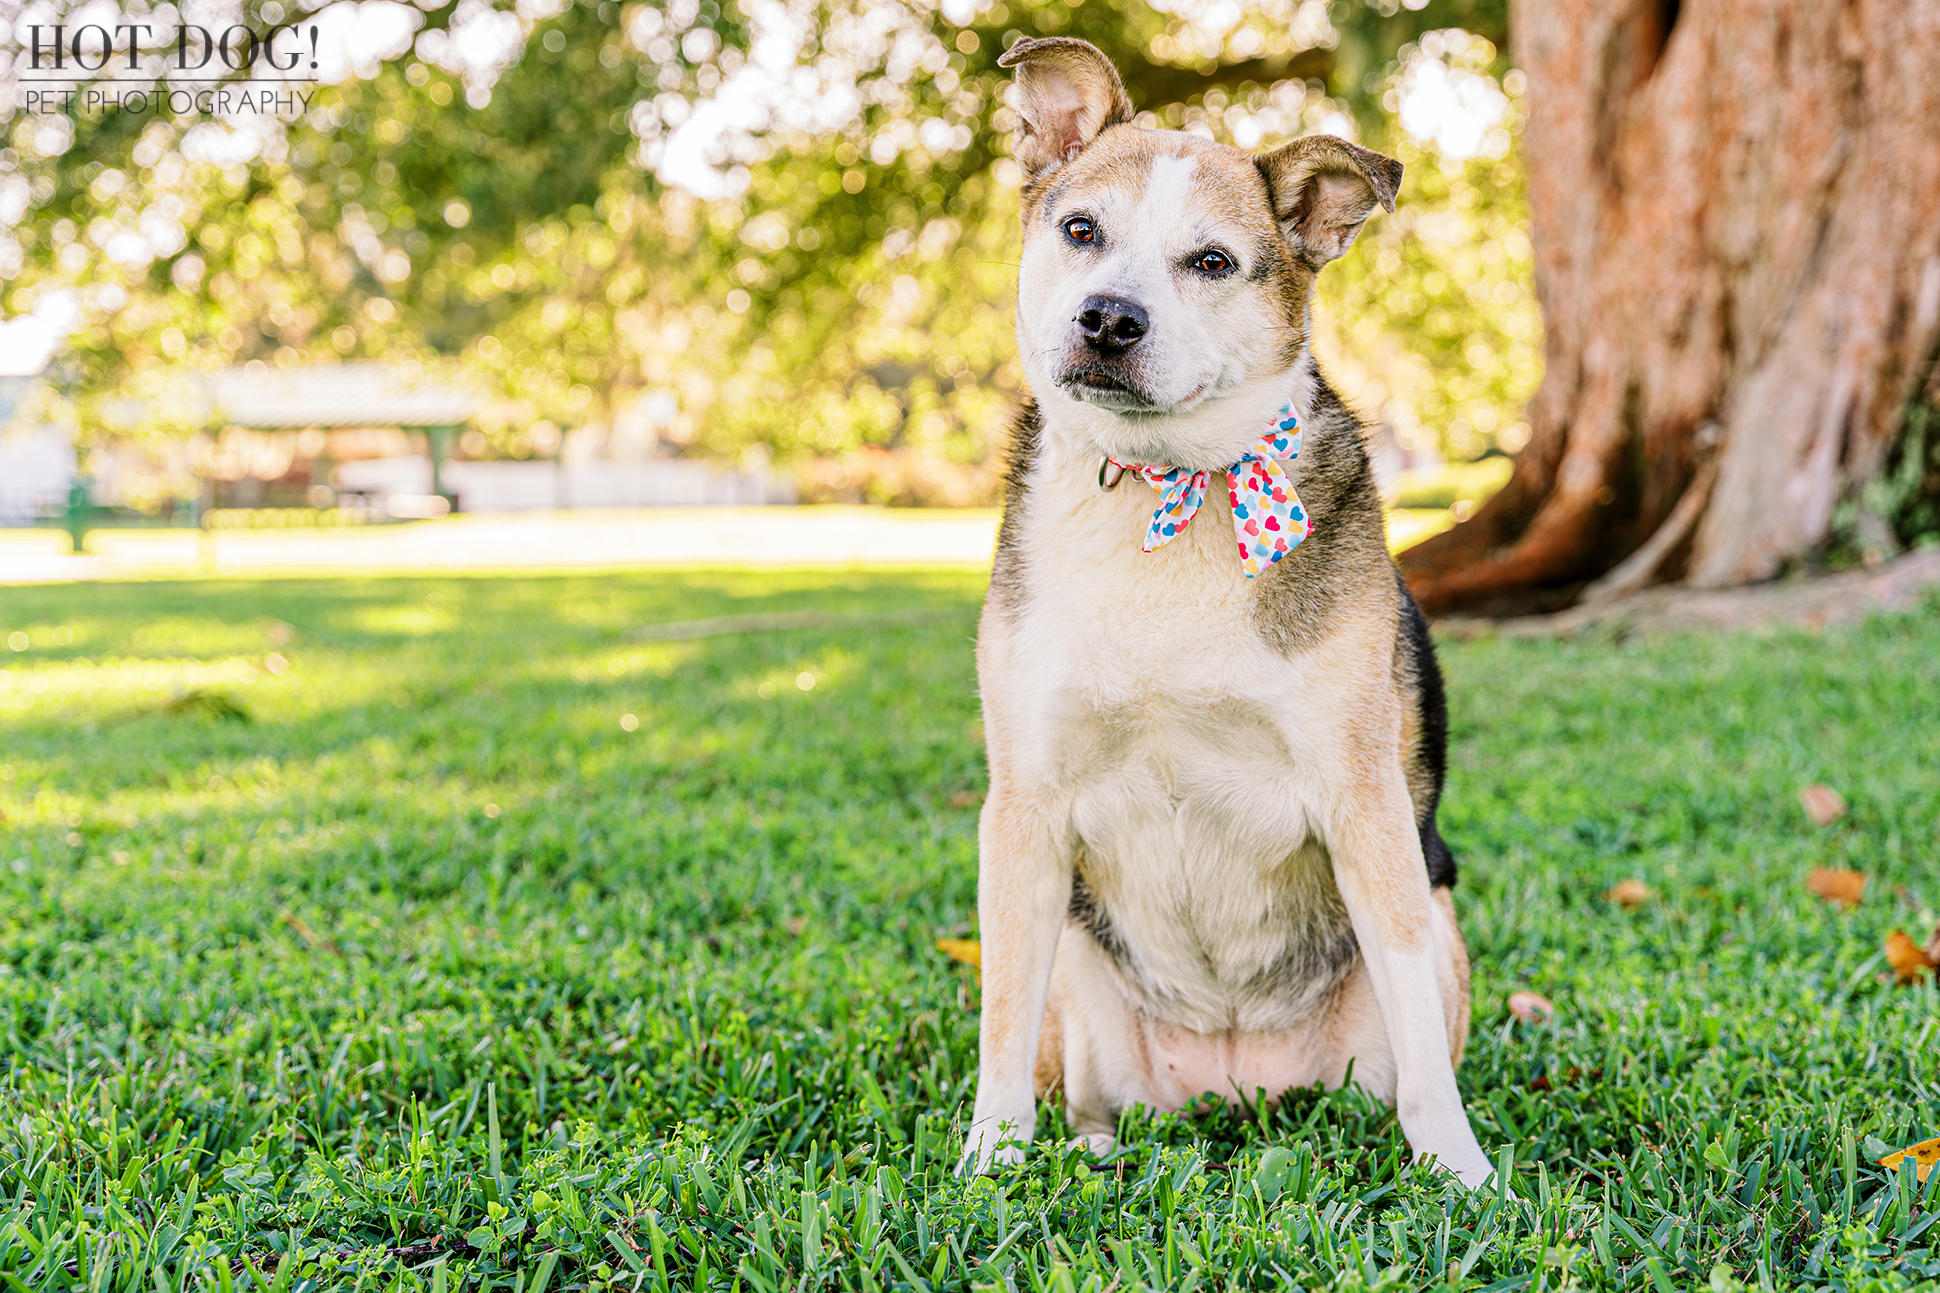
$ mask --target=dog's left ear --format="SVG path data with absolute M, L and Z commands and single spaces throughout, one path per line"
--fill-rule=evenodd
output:
M 1071 159 L 1108 126 L 1129 122 L 1135 115 L 1116 68 L 1102 52 L 1086 41 L 1065 37 L 1020 39 L 998 58 L 999 67 L 1015 69 L 1019 96 L 1018 109 L 1022 119 L 1012 152 L 1030 179 Z
M 1346 253 L 1375 204 L 1392 213 L 1403 169 L 1400 162 L 1330 135 L 1307 136 L 1254 159 L 1268 186 L 1275 218 L 1293 247 L 1315 270 Z

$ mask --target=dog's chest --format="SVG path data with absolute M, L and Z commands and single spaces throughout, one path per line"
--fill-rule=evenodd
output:
M 1095 934 L 1150 1011 L 1181 1024 L 1206 1030 L 1280 1027 L 1332 980 L 1353 944 L 1315 824 L 1332 743 L 1325 693 L 1296 661 L 1270 650 L 1254 625 L 1255 587 L 1243 578 L 1224 498 L 1213 498 L 1183 534 L 1151 555 L 1139 550 L 1154 493 L 1130 477 L 1111 495 L 1069 489 L 1038 494 L 1028 544 L 1028 594 L 1018 607 L 1016 664 L 1001 684 L 1024 700 L 1019 769 L 1067 808 Z

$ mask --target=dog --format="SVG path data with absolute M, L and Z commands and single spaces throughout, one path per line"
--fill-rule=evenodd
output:
M 979 827 L 982 999 L 978 1088 L 961 1170 L 1019 1161 L 1036 1132 L 1036 1099 L 1060 1092 L 1072 1131 L 1095 1153 L 1111 1152 L 1122 1109 L 1178 1110 L 1211 1093 L 1240 1102 L 1349 1078 L 1395 1108 L 1412 1149 L 1475 1187 L 1491 1176 L 1454 1078 L 1469 1027 L 1469 963 L 1450 897 L 1456 866 L 1435 825 L 1447 744 L 1443 685 L 1425 622 L 1393 565 L 1359 423 L 1317 372 L 1307 338 L 1314 276 L 1348 249 L 1375 206 L 1392 211 L 1401 164 L 1333 136 L 1309 136 L 1258 156 L 1189 133 L 1141 129 L 1112 62 L 1083 40 L 1020 39 L 999 61 L 1013 70 L 1023 233 L 1016 332 L 1031 395 L 1014 424 L 1003 518 L 976 647 L 990 775 Z

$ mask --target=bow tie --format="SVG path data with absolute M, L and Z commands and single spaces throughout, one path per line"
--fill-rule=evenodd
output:
M 1290 401 L 1277 413 L 1264 434 L 1225 472 L 1228 478 L 1234 528 L 1245 576 L 1255 577 L 1306 539 L 1313 526 L 1283 466 L 1298 458 L 1301 442 L 1299 420 Z M 1203 503 L 1211 476 L 1210 470 L 1191 471 L 1166 464 L 1137 464 L 1108 459 L 1110 465 L 1138 473 L 1161 496 L 1141 549 L 1148 554 L 1185 531 Z

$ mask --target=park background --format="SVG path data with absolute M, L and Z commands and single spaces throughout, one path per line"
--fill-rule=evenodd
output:
M 1520 78 L 1489 38 L 1408 10 L 1302 8 L 970 8 L 681 5 L 418 9 L 380 2 L 324 9 L 317 101 L 294 121 L 16 112 L 1 245 L 15 441 L 38 432 L 48 463 L 73 441 L 93 501 L 128 521 L 212 518 L 214 526 L 392 519 L 400 496 L 444 492 L 464 511 L 597 503 L 805 501 L 989 508 L 997 502 L 1004 437 L 1020 384 L 1008 311 L 1018 239 L 997 53 L 1022 30 L 1092 35 L 1122 57 L 1149 119 L 1257 148 L 1320 127 L 1390 148 L 1410 164 L 1400 210 L 1328 277 L 1320 346 L 1339 385 L 1378 425 L 1383 483 L 1419 508 L 1411 533 L 1443 525 L 1507 478 L 1506 458 L 1445 472 L 1523 446 L 1519 414 L 1542 369 L 1518 152 Z M 435 390 L 457 396 L 409 431 L 354 424 Z M 58 470 L 33 492 L 19 469 L 8 506 L 17 520 L 66 506 Z M 17 30 L 50 16 L 29 5 L 13 18 Z M 1478 15 L 1500 41 L 1500 6 Z
M 25 109 L 22 31 L 137 12 L 0 0 L 10 40 L 0 167 L 1 506 L 0 775 L 0 1279 L 21 1288 L 1469 1288 L 1929 1288 L 1940 1275 L 1940 1172 L 1891 1152 L 1938 1133 L 1940 759 L 1925 716 L 1940 711 L 1933 352 L 1940 325 L 1935 5 L 1360 3 L 519 3 L 152 6 L 143 21 L 318 26 L 316 100 L 293 120 Z M 977 973 L 936 946 L 974 938 L 975 824 L 985 778 L 970 653 L 1017 375 L 1008 321 L 1018 237 L 998 53 L 1020 34 L 1079 34 L 1109 51 L 1149 120 L 1257 149 L 1321 129 L 1405 159 L 1401 201 L 1320 277 L 1316 350 L 1365 419 L 1405 569 L 1440 615 L 1454 739 L 1446 814 L 1477 983 L 1464 1095 L 1507 1188 L 1472 1197 L 1412 1169 L 1394 1117 L 1347 1091 L 1126 1123 L 1127 1152 L 1103 1165 L 1045 1147 L 1018 1173 L 965 1182 L 950 1173 L 973 1086 Z

